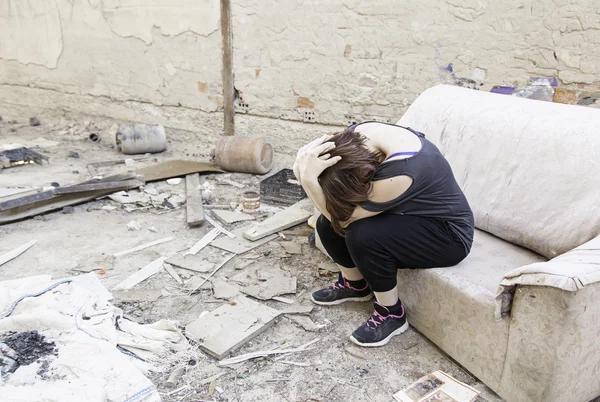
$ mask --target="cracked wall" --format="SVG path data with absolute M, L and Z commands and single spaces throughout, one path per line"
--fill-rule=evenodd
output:
M 211 127 L 218 127 L 222 119 L 221 47 L 219 0 L 35 0 L 6 0 L 0 4 L 0 102 L 2 109 L 29 110 L 39 113 L 44 110 L 58 110 L 146 122 L 151 121 L 188 130 L 203 130 L 201 121 L 210 121 Z M 190 116 L 187 121 L 175 120 L 172 116 Z M 182 108 L 174 114 L 172 108 Z M 223 131 L 221 126 L 214 135 Z
M 273 2 L 254 0 L 234 0 L 233 8 L 235 85 L 242 95 L 245 114 L 341 125 L 362 120 L 396 121 L 421 91 L 437 83 L 449 83 L 487 91 L 497 88 L 512 88 L 511 94 L 553 100 L 555 87 L 569 92 L 570 99 L 576 98 L 575 103 L 597 105 L 594 100 L 600 91 L 600 3 L 565 0 L 424 0 L 416 2 L 385 0 L 370 2 L 358 0 L 333 0 L 322 2 L 311 0 L 277 0 Z M 555 77 L 556 85 L 548 85 Z
M 421 91 L 438 83 L 448 83 L 480 90 L 600 108 L 600 3 L 563 0 L 424 0 L 417 2 L 382 0 L 373 3 L 360 0 L 232 0 L 232 15 L 235 86 L 238 91 L 236 122 L 238 135 L 267 135 L 284 152 L 291 152 L 312 136 L 359 120 L 396 121 Z M 3 110 L 89 114 L 123 120 L 153 122 L 212 136 L 222 133 L 222 98 L 220 12 L 217 0 L 6 0 L 0 2 L 0 104 Z

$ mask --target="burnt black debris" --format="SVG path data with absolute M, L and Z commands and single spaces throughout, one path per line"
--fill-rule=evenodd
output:
M 17 363 L 21 366 L 25 366 L 35 362 L 45 356 L 57 354 L 57 349 L 54 342 L 47 342 L 44 336 L 35 331 L 30 331 L 13 333 L 9 333 L 0 340 L 17 353 Z

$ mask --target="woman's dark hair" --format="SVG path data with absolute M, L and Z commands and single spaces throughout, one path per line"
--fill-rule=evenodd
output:
M 341 224 L 350 218 L 358 205 L 368 199 L 371 188 L 371 179 L 382 160 L 383 156 L 380 152 L 376 152 L 369 150 L 365 143 L 366 138 L 352 128 L 349 128 L 331 137 L 327 142 L 335 142 L 336 148 L 326 152 L 332 157 L 341 156 L 341 160 L 331 167 L 327 168 L 319 177 L 319 182 L 326 199 L 326 208 L 330 215 L 332 227 L 336 233 L 342 235 L 344 231 Z

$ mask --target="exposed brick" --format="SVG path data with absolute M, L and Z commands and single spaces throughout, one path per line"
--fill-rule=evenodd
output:
M 307 108 L 312 109 L 314 108 L 314 104 L 310 99 L 303 97 L 299 97 L 298 100 L 298 108 Z
M 208 84 L 204 82 L 198 82 L 198 91 L 203 93 L 207 93 L 208 91 Z
M 562 88 L 556 88 L 554 93 L 553 102 L 557 103 L 570 104 L 575 104 L 577 100 L 577 92 L 574 90 Z

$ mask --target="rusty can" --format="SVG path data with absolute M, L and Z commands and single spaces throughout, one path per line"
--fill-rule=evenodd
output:
M 244 213 L 249 214 L 255 214 L 259 212 L 260 208 L 260 194 L 255 191 L 245 191 L 242 196 L 242 208 Z

